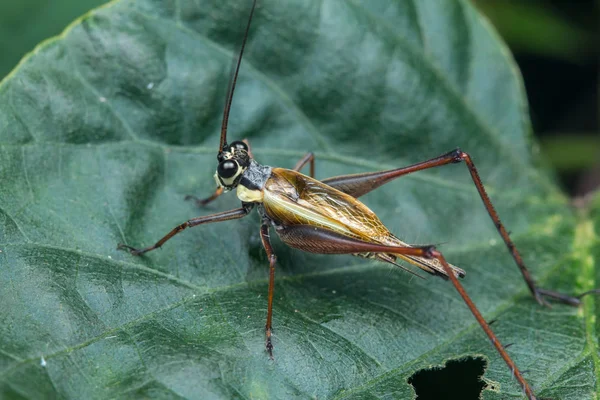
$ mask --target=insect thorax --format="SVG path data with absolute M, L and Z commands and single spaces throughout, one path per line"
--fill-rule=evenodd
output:
M 254 203 L 257 202 L 262 202 L 263 196 L 263 189 L 267 180 L 268 180 L 271 175 L 272 168 L 269 166 L 263 166 L 251 159 L 250 164 L 243 174 L 237 187 L 237 196 L 241 201 Z

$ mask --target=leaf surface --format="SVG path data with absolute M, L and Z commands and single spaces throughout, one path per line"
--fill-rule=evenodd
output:
M 0 395 L 17 398 L 412 398 L 415 391 L 406 381 L 417 370 L 467 356 L 483 356 L 487 361 L 485 398 L 521 398 L 521 390 L 449 283 L 438 279 L 419 280 L 388 266 L 350 257 L 310 255 L 287 248 L 272 235 L 278 258 L 274 306 L 275 362 L 268 360 L 264 347 L 268 263 L 258 236 L 259 216 L 199 227 L 179 234 L 160 250 L 138 259 L 115 249 L 117 243 L 149 246 L 176 225 L 192 217 L 237 207 L 240 202 L 230 193 L 203 210 L 183 201 L 186 194 L 207 195 L 212 192 L 220 123 L 231 62 L 245 26 L 249 5 L 238 1 L 177 2 L 121 0 L 93 12 L 69 27 L 61 37 L 41 45 L 0 86 Z M 505 47 L 468 2 L 427 0 L 397 2 L 334 0 L 318 2 L 265 0 L 260 3 L 250 35 L 231 112 L 230 140 L 248 138 L 259 163 L 290 168 L 307 150 L 317 153 L 317 178 L 394 167 L 431 158 L 460 146 L 472 155 L 498 211 L 535 277 L 543 286 L 572 293 L 593 288 L 590 223 L 578 220 L 548 173 L 538 167 L 530 146 L 530 128 L 521 80 Z M 401 239 L 413 243 L 436 243 L 450 261 L 468 271 L 463 284 L 503 342 L 513 344 L 509 351 L 538 394 L 568 399 L 595 398 L 596 361 L 589 304 L 580 309 L 557 305 L 551 309 L 539 307 L 530 297 L 518 271 L 481 204 L 465 166 L 455 165 L 410 175 L 365 196 L 364 200 Z
M 103 0 L 55 0 L 51 2 L 43 0 L 23 0 L 14 2 L 10 1 L 0 2 L 0 50 L 2 54 L 0 61 L 0 80 L 9 73 L 26 53 L 32 50 L 37 43 L 50 35 L 57 35 L 69 21 L 93 7 L 99 6 L 107 1 Z

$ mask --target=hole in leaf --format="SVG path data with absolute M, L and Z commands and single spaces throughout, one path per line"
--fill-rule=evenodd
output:
M 481 378 L 487 365 L 486 361 L 480 357 L 469 357 L 464 359 L 447 361 L 443 367 L 435 367 L 428 369 L 423 369 L 416 372 L 408 379 L 408 383 L 414 387 L 418 400 L 460 399 L 463 400 L 478 400 L 482 391 L 486 384 Z

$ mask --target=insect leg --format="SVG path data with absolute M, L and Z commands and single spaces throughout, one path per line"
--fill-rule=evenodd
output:
M 432 258 L 427 255 L 428 250 L 433 246 L 417 246 L 413 247 L 401 246 L 391 246 L 359 240 L 327 229 L 311 225 L 289 225 L 276 227 L 276 231 L 283 242 L 292 247 L 308 252 L 322 254 L 344 254 L 367 253 L 391 253 L 409 256 Z M 453 274 L 459 274 L 456 270 Z
M 349 254 L 369 252 L 391 253 L 395 254 L 417 256 L 438 260 L 458 292 L 501 356 L 510 369 L 530 400 L 535 400 L 536 398 L 531 388 L 521 373 L 483 317 L 458 280 L 451 267 L 447 262 L 441 252 L 437 251 L 434 246 L 412 247 L 389 246 L 371 243 L 348 237 L 326 229 L 307 225 L 277 226 L 277 231 L 283 241 L 290 246 L 306 251 L 316 253 L 339 254 Z
M 179 225 L 173 229 L 166 235 L 153 245 L 143 249 L 137 249 L 124 244 L 118 244 L 117 249 L 129 250 L 132 255 L 139 255 L 161 247 L 166 242 L 174 236 L 186 228 L 208 223 L 220 222 L 244 217 L 250 212 L 253 207 L 253 204 L 245 204 L 240 208 L 236 209 L 214 214 L 191 219 Z
M 194 200 L 198 206 L 202 207 L 208 204 L 220 196 L 224 191 L 223 187 L 218 187 L 212 195 L 206 198 L 202 199 L 192 195 L 189 195 L 185 196 L 185 200 Z
M 357 198 L 401 176 L 414 172 L 423 170 L 448 164 L 457 163 L 463 161 L 461 154 L 469 155 L 458 149 L 452 151 L 432 159 L 404 167 L 398 168 L 391 170 L 352 174 L 332 177 L 322 180 L 322 182 L 354 197 Z
M 269 229 L 269 225 L 262 223 L 260 230 L 261 240 L 269 261 L 270 267 L 269 277 L 268 300 L 267 318 L 265 327 L 266 343 L 266 349 L 271 359 L 273 358 L 273 347 L 271 338 L 272 332 L 272 310 L 274 290 L 274 284 L 275 266 L 277 258 L 270 243 Z
M 347 175 L 329 178 L 321 181 L 354 197 L 359 197 L 401 176 L 414 172 L 445 165 L 463 162 L 467 165 L 473 182 L 485 207 L 497 230 L 503 239 L 507 248 L 521 272 L 524 279 L 531 293 L 540 304 L 549 306 L 544 297 L 549 297 L 566 304 L 577 306 L 582 302 L 577 297 L 537 287 L 518 250 L 510 238 L 508 233 L 501 221 L 486 191 L 474 163 L 469 155 L 458 148 L 438 157 L 416 164 L 392 170 L 358 174 Z
M 300 160 L 297 163 L 294 167 L 293 170 L 299 172 L 306 164 L 310 162 L 310 177 L 314 178 L 315 166 L 315 158 L 314 153 L 310 152 L 309 152 Z
M 488 337 L 519 383 L 528 399 L 532 400 L 536 400 L 536 396 L 526 380 L 506 351 L 507 346 L 503 346 L 498 339 L 475 305 L 466 292 L 464 288 L 458 280 L 455 275 L 451 273 L 452 269 L 443 256 L 439 251 L 432 249 L 430 253 L 431 257 L 439 260 L 449 276 L 452 283 Z

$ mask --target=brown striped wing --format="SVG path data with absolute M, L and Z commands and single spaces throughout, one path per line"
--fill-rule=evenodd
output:
M 286 226 L 299 225 L 308 225 L 324 228 L 340 234 L 367 242 L 393 246 L 410 246 L 394 236 L 368 207 L 355 198 L 323 183 L 295 171 L 281 168 L 273 168 L 271 176 L 267 181 L 263 191 L 263 206 L 268 217 L 278 224 Z M 445 276 L 444 270 L 437 260 L 432 260 L 423 258 L 382 253 L 383 254 L 362 254 L 362 256 L 373 257 L 381 261 L 393 263 L 399 257 L 419 267 L 429 273 Z M 464 271 L 451 265 L 457 276 L 464 276 Z
M 294 171 L 280 168 L 273 168 L 271 178 L 267 181 L 264 191 L 263 205 L 268 216 L 282 225 L 311 225 L 326 228 L 341 234 L 374 243 L 394 245 L 398 245 L 398 242 L 375 214 L 366 206 L 355 198 L 314 179 Z

